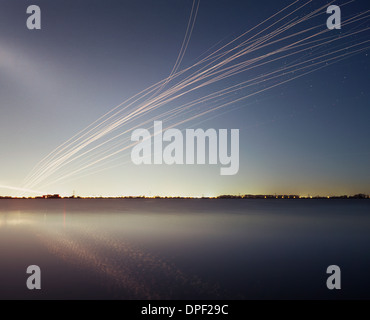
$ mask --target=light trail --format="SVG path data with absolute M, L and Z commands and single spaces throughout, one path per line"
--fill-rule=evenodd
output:
M 45 193 L 40 191 L 34 190 L 29 189 L 25 188 L 14 187 L 10 186 L 0 185 L 0 189 L 4 189 L 23 192 L 29 193 L 42 195 L 45 194 L 47 193 Z
M 127 135 L 136 128 L 149 124 L 157 119 L 166 121 L 168 128 L 191 121 L 289 82 L 338 62 L 352 55 L 369 49 L 369 40 L 353 40 L 354 35 L 368 38 L 368 28 L 358 29 L 356 23 L 369 19 L 369 10 L 353 16 L 342 22 L 342 26 L 351 26 L 350 31 L 339 36 L 333 35 L 325 36 L 331 31 L 319 25 L 302 28 L 302 24 L 327 13 L 323 10 L 335 0 L 299 18 L 295 17 L 311 0 L 296 7 L 296 1 L 274 14 L 227 44 L 217 49 L 199 61 L 188 67 L 178 71 L 190 41 L 199 8 L 199 1 L 194 0 L 184 40 L 175 64 L 169 76 L 165 79 L 144 90 L 117 106 L 55 149 L 40 161 L 26 178 L 24 184 L 25 188 L 45 187 L 92 168 L 102 166 L 105 161 L 111 161 L 113 157 L 127 150 L 134 145 Z M 223 90 L 212 86 L 226 81 L 237 81 L 231 85 L 225 82 Z M 236 77 L 246 74 L 247 80 L 241 81 Z M 278 19 L 266 26 L 274 18 Z M 299 26 L 299 30 L 290 32 Z M 192 97 L 196 93 L 201 97 Z M 349 5 L 353 0 L 342 5 Z M 255 33 L 247 37 L 253 30 Z M 235 94 L 243 95 L 236 98 Z M 270 72 L 265 72 L 266 66 Z M 117 133 L 124 126 L 124 130 Z M 172 107 L 175 102 L 178 106 Z M 210 90 L 204 93 L 204 89 Z

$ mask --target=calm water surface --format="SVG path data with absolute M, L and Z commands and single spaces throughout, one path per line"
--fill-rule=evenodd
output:
M 312 298 L 317 299 L 370 298 L 370 201 L 363 200 L 144 200 L 0 200 L 0 299 L 215 299 L 291 299 Z M 334 264 L 340 266 L 342 273 L 342 290 L 331 291 L 326 288 L 326 267 Z M 42 273 L 42 289 L 30 291 L 26 286 L 26 268 L 30 265 L 39 265 Z

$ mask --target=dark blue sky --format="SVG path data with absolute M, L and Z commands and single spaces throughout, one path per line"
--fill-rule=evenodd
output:
M 2 0 L 0 15 L 0 146 L 1 150 L 0 185 L 19 187 L 27 174 L 48 153 L 121 102 L 169 75 L 175 62 L 183 40 L 193 0 L 80 1 L 74 0 L 34 1 L 42 9 L 42 30 L 29 31 L 26 27 L 26 9 L 30 1 Z M 237 175 L 228 177 L 220 176 L 218 166 L 135 166 L 123 159 L 121 165 L 71 181 L 65 180 L 41 191 L 71 194 L 73 190 L 82 195 L 119 195 L 123 194 L 170 195 L 215 195 L 229 193 L 282 193 L 331 195 L 336 194 L 370 193 L 370 138 L 369 49 L 334 64 L 237 103 L 200 119 L 202 128 L 240 128 L 240 170 Z M 223 1 L 201 0 L 194 30 L 187 51 L 180 69 L 192 65 L 200 55 L 219 42 L 226 43 L 294 1 Z M 369 2 L 357 0 L 342 8 L 343 20 L 369 9 Z M 237 76 L 238 82 L 293 62 L 284 59 L 275 64 Z M 369 40 L 369 32 L 358 34 L 342 40 L 350 45 Z M 298 14 L 307 14 L 328 2 L 324 1 L 314 1 Z M 325 30 L 327 15 L 323 15 L 304 26 L 321 26 Z M 358 31 L 369 26 L 369 18 L 348 27 Z M 328 52 L 347 46 L 341 42 L 323 48 Z M 19 194 L 15 191 L 0 189 L 0 194 Z M 331 31 L 338 35 L 352 31 L 343 27 L 341 31 Z M 218 83 L 215 87 L 220 90 L 229 83 Z M 196 121 L 181 128 L 198 127 Z M 311 57 L 306 53 L 298 58 L 302 61 Z

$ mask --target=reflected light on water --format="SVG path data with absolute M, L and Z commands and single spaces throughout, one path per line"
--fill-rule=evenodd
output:
M 33 264 L 40 265 L 43 272 L 46 290 L 40 293 L 45 298 L 53 298 L 172 299 L 192 299 L 331 298 L 324 282 L 326 267 L 334 263 L 346 270 L 347 288 L 342 297 L 370 298 L 370 282 L 363 278 L 363 273 L 370 269 L 369 244 L 370 202 L 345 200 L 168 200 L 142 200 L 60 200 L 0 201 L 0 283 L 0 298 L 28 298 L 23 282 L 25 266 Z

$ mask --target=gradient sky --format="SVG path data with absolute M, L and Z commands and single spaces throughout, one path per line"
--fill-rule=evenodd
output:
M 26 28 L 26 11 L 29 1 L 2 0 L 0 14 L 0 185 L 20 187 L 24 178 L 45 155 L 121 102 L 169 75 L 176 60 L 185 32 L 192 4 L 191 0 L 151 0 L 119 1 L 73 0 L 33 1 L 42 9 L 42 30 L 32 32 Z M 42 192 L 90 196 L 149 195 L 212 196 L 222 194 L 269 193 L 311 195 L 370 193 L 370 101 L 369 50 L 238 104 L 227 112 L 209 115 L 201 124 L 193 123 L 192 127 L 240 129 L 240 170 L 236 176 L 219 176 L 219 165 L 138 166 L 122 161 L 122 166 L 51 186 Z M 231 39 L 273 14 L 292 1 L 272 1 L 201 0 L 197 20 L 183 66 L 193 63 L 198 56 L 222 39 Z M 342 11 L 343 16 L 370 9 L 369 2 L 357 0 Z M 18 191 L 0 188 L 0 195 L 20 195 Z M 314 1 L 310 9 L 323 5 L 326 1 Z M 321 22 L 326 28 L 326 18 Z M 369 19 L 362 26 L 369 26 Z

